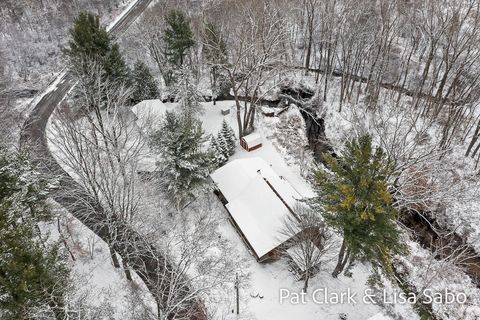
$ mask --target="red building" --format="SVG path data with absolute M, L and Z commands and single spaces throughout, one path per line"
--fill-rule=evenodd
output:
M 262 140 L 261 136 L 257 133 L 252 133 L 248 135 L 243 137 L 242 137 L 240 141 L 240 145 L 246 150 L 250 152 L 259 148 L 262 146 Z

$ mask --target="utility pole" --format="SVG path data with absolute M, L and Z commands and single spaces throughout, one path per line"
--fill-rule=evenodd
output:
M 238 271 L 236 274 L 235 286 L 236 292 L 236 314 L 239 314 L 239 282 Z

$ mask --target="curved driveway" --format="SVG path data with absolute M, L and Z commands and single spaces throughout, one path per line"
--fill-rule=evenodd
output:
M 66 73 L 60 80 L 57 86 L 51 91 L 45 94 L 35 106 L 29 115 L 21 131 L 20 146 L 29 150 L 31 159 L 42 173 L 53 176 L 59 180 L 59 188 L 50 196 L 56 201 L 70 211 L 74 216 L 106 242 L 109 246 L 113 246 L 121 256 L 124 262 L 141 277 L 157 301 L 161 305 L 163 301 L 158 301 L 156 293 L 161 293 L 168 296 L 168 287 L 159 288 L 159 283 L 169 283 L 164 279 L 169 277 L 173 269 L 160 252 L 127 224 L 120 221 L 114 222 L 116 227 L 112 229 L 112 222 L 104 220 L 101 207 L 85 194 L 82 189 L 55 160 L 48 147 L 46 135 L 46 128 L 49 118 L 68 93 L 73 88 L 74 82 L 71 75 Z M 126 30 L 140 15 L 148 6 L 152 0 L 140 0 L 108 31 L 116 37 Z M 200 315 L 195 318 L 200 319 L 204 317 Z M 190 288 L 183 288 L 187 293 Z

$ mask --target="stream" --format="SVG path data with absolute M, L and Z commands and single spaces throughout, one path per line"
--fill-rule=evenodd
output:
M 414 240 L 418 242 L 423 248 L 427 249 L 436 254 L 435 258 L 438 259 L 459 253 L 465 257 L 462 261 L 461 265 L 467 275 L 469 275 L 476 286 L 480 289 L 480 257 L 471 246 L 467 245 L 462 237 L 451 230 L 440 226 L 429 212 L 419 213 L 412 210 L 401 210 L 400 223 L 410 230 Z M 299 109 L 306 125 L 306 131 L 310 149 L 313 151 L 314 157 L 319 163 L 324 163 L 323 153 L 329 153 L 336 156 L 332 147 L 329 143 L 325 131 L 325 120 L 317 116 L 314 108 L 303 106 Z M 307 101 L 313 97 L 313 92 L 302 89 L 295 90 L 291 88 L 286 87 L 282 89 L 282 96 L 287 97 L 292 97 L 291 101 Z M 268 101 L 265 105 L 272 106 L 272 104 L 278 105 L 282 101 Z M 447 242 L 450 246 L 444 246 Z

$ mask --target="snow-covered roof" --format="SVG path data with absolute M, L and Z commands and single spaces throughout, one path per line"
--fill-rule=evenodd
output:
M 262 143 L 262 137 L 257 133 L 252 133 L 248 135 L 243 137 L 242 139 L 246 142 L 249 147 L 252 147 Z
M 166 105 L 160 100 L 156 99 L 154 100 L 145 100 L 132 107 L 131 111 L 134 113 L 137 118 L 137 123 L 140 127 L 149 126 L 153 126 L 153 127 L 157 126 L 164 115 L 165 115 L 167 109 Z
M 228 163 L 211 174 L 213 180 L 228 202 L 226 206 L 231 215 L 251 246 L 258 258 L 260 258 L 283 243 L 281 232 L 284 227 L 285 220 L 301 196 L 287 181 L 279 177 L 263 159 L 256 157 L 251 158 L 237 159 Z

